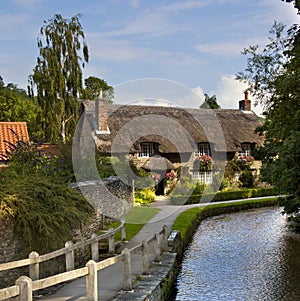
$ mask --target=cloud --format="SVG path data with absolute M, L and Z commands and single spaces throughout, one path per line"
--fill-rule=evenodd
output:
M 244 99 L 244 94 L 243 94 L 248 87 L 246 84 L 235 79 L 235 75 L 223 75 L 220 79 L 217 84 L 216 90 L 217 102 L 220 104 L 221 108 L 238 109 L 239 105 L 238 101 Z M 261 105 L 253 106 L 256 101 L 255 97 L 249 95 L 249 97 L 252 101 L 252 110 L 258 115 L 262 115 L 263 110 Z
M 136 8 L 140 6 L 140 4 L 139 0 L 130 0 L 130 6 L 134 8 Z
M 105 32 L 102 34 L 108 37 L 133 36 L 138 36 L 141 38 L 156 38 L 176 34 L 187 29 L 184 25 L 177 22 L 173 22 L 167 18 L 165 14 L 161 12 L 157 11 L 152 11 L 148 10 L 148 11 L 138 14 L 134 19 L 130 19 L 127 23 L 120 24 L 119 29 Z
M 199 52 L 224 57 L 233 57 L 237 55 L 241 55 L 241 50 L 242 52 L 244 48 L 249 48 L 249 45 L 254 45 L 258 44 L 261 45 L 265 45 L 268 41 L 269 40 L 265 37 L 257 37 L 253 38 L 245 39 L 233 42 L 224 42 L 205 44 L 197 44 L 195 47 Z
M 270 17 L 268 21 L 272 23 L 275 18 L 277 21 L 283 22 L 285 24 L 291 25 L 289 24 L 299 23 L 300 19 L 300 15 L 297 15 L 297 11 L 294 7 L 294 2 L 290 3 L 284 3 L 281 1 L 267 0 L 263 0 L 262 3 L 269 11 L 269 15 Z M 277 19 L 273 16 L 280 16 L 280 19 Z

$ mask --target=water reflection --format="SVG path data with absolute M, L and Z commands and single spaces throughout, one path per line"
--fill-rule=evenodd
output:
M 281 208 L 264 208 L 232 214 L 223 215 L 208 219 L 202 222 L 189 248 L 186 252 L 181 271 L 178 279 L 176 300 L 227 301 L 260 301 L 264 300 L 273 301 L 300 301 L 300 235 L 289 232 L 286 228 L 286 218 L 280 214 Z

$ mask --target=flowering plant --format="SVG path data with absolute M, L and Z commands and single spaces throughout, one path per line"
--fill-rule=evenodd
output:
M 249 156 L 239 156 L 238 159 L 240 160 L 248 163 L 252 163 L 254 160 L 254 158 L 253 157 L 248 155 Z
M 153 181 L 158 182 L 160 179 L 160 174 L 154 172 L 151 176 L 152 180 L 155 180 Z
M 177 176 L 174 170 L 171 170 L 168 174 L 167 172 L 165 176 L 166 182 L 165 190 L 166 194 L 170 193 L 175 187 L 177 182 Z
M 212 167 L 212 158 L 208 155 L 201 155 L 197 157 L 195 161 L 196 164 L 195 164 L 197 168 L 199 168 L 200 171 L 210 171 Z
M 171 170 L 171 172 L 167 173 L 166 172 L 165 178 L 168 180 L 172 179 L 171 180 L 175 178 L 176 176 L 175 172 L 173 171 L 175 170 Z

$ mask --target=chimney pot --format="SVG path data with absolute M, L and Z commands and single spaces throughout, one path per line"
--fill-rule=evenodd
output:
M 108 115 L 107 100 L 103 98 L 102 97 L 102 90 L 100 90 L 99 96 L 96 100 L 95 107 L 95 117 L 98 129 L 97 130 L 101 132 L 102 131 L 109 131 L 108 126 Z

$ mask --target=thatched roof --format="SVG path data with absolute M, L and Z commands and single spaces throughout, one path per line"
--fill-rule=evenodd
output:
M 98 149 L 105 152 L 121 153 L 140 152 L 140 142 L 156 142 L 161 153 L 178 153 L 195 151 L 197 143 L 204 142 L 209 142 L 215 151 L 223 151 L 232 152 L 240 150 L 241 143 L 251 143 L 261 146 L 264 139 L 254 132 L 258 126 L 261 126 L 261 122 L 257 115 L 252 112 L 245 112 L 233 109 L 223 109 L 215 110 L 152 106 L 122 105 L 109 104 L 108 109 L 108 126 L 111 134 L 99 134 L 96 142 Z M 91 101 L 84 104 L 86 116 L 92 124 L 95 117 L 95 102 Z
M 176 169 L 172 162 L 170 161 L 166 158 L 159 156 L 151 156 L 150 159 L 149 157 L 141 167 L 147 170 L 157 170 L 155 171 L 162 170 L 169 170 Z

